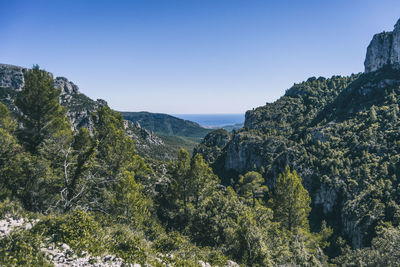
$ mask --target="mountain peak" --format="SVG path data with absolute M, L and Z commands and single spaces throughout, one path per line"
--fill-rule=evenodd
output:
M 375 71 L 380 69 L 386 65 L 390 65 L 396 69 L 400 69 L 400 18 L 395 25 L 393 32 L 384 32 L 377 34 L 375 34 L 367 49 L 366 58 L 364 64 L 366 73 Z
M 400 18 L 394 26 L 394 31 L 399 30 L 400 30 Z

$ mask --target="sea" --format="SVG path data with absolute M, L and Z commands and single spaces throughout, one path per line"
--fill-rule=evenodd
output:
M 186 120 L 193 121 L 206 128 L 215 128 L 233 125 L 239 124 L 243 124 L 245 119 L 245 114 L 174 114 L 171 116 L 173 116 Z

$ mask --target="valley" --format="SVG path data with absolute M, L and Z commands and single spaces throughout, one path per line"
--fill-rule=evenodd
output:
M 363 72 L 346 76 L 312 77 L 293 85 L 278 100 L 246 111 L 244 122 L 236 121 L 231 125 L 207 123 L 203 124 L 162 113 L 119 111 L 112 110 L 104 99 L 94 100 L 83 94 L 78 86 L 64 77 L 56 77 L 36 65 L 31 69 L 0 63 L 0 266 L 67 266 L 79 261 L 84 266 L 321 266 L 399 266 L 400 260 L 400 87 L 400 19 L 391 31 L 374 35 L 367 49 Z

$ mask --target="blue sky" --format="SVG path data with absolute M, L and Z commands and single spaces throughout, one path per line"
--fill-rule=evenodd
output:
M 103 98 L 116 110 L 161 112 L 173 114 L 186 113 L 242 113 L 249 109 L 271 102 L 282 96 L 287 88 L 312 76 L 348 75 L 362 71 L 366 48 L 374 33 L 391 30 L 400 16 L 400 2 L 392 0 L 356 0 L 316 1 L 190 0 L 92 1 L 86 0 L 22 1 L 0 0 L 0 62 L 28 67 L 36 64 L 58 76 L 65 76 L 79 86 L 82 92 L 94 99 Z

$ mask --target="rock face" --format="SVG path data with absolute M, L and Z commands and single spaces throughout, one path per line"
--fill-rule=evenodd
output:
M 4 64 L 0 64 L 0 87 L 5 88 L 13 88 L 20 91 L 24 84 L 24 75 L 25 69 L 21 67 L 10 65 Z
M 204 137 L 201 144 L 194 149 L 194 154 L 201 153 L 206 161 L 210 163 L 214 163 L 216 159 L 220 156 L 223 151 L 222 151 L 231 140 L 231 137 L 227 130 L 221 129 L 220 129 L 211 132 Z
M 386 65 L 390 65 L 396 69 L 400 69 L 400 18 L 394 28 L 393 32 L 384 32 L 374 35 L 372 40 L 367 49 L 366 58 L 364 64 L 366 73 L 375 71 L 380 69 Z
M 63 77 L 56 77 L 54 80 L 54 86 L 61 89 L 61 93 L 62 95 L 66 94 L 70 95 L 75 94 L 80 94 L 78 86 L 71 82 L 67 79 Z
M 18 91 L 21 90 L 24 85 L 24 74 L 27 70 L 25 68 L 17 66 L 5 64 L 0 64 L 0 88 L 8 88 L 13 89 Z M 71 82 L 67 79 L 63 77 L 56 77 L 54 80 L 54 86 L 61 89 L 61 94 L 63 95 L 67 94 L 69 95 L 76 94 L 80 94 L 78 86 Z

